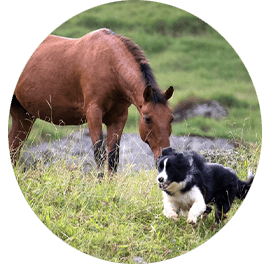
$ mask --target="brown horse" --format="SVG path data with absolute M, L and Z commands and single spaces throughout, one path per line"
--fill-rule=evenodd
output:
M 67 125 L 79 125 L 86 120 L 94 147 L 94 154 L 98 167 L 102 166 L 107 156 L 103 143 L 102 122 L 107 126 L 108 171 L 116 171 L 119 159 L 119 148 L 122 132 L 128 116 L 128 108 L 131 104 L 135 105 L 141 116 L 139 127 L 140 136 L 144 142 L 148 143 L 156 159 L 160 154 L 162 149 L 170 145 L 169 138 L 171 131 L 171 123 L 173 119 L 172 110 L 168 107 L 167 100 L 173 95 L 174 87 L 169 87 L 165 92 L 161 93 L 148 62 L 142 50 L 130 40 L 114 33 L 108 29 L 101 29 L 90 33 L 78 39 L 71 39 L 50 35 L 40 45 L 29 60 L 20 77 L 13 96 L 10 112 L 12 117 L 12 125 L 9 135 L 9 142 L 12 162 L 16 163 L 22 144 L 26 139 L 36 118 L 49 121 L 56 124 L 63 123 Z

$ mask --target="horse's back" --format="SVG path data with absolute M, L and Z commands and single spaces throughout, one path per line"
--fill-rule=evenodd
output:
M 29 113 L 42 119 L 52 116 L 55 123 L 62 120 L 67 124 L 75 124 L 82 119 L 90 103 L 98 104 L 105 113 L 111 109 L 123 94 L 119 92 L 119 83 L 118 72 L 121 66 L 123 73 L 130 74 L 129 68 L 137 66 L 136 62 L 131 54 L 127 54 L 127 49 L 124 44 L 115 37 L 114 33 L 107 29 L 100 29 L 77 39 L 73 39 L 50 35 L 44 40 L 34 53 L 28 62 L 20 78 L 15 90 L 15 94 L 18 100 Z M 129 55 L 124 58 L 123 55 Z
M 81 92 L 79 81 L 79 75 L 76 69 L 77 63 L 77 58 L 76 39 L 71 39 L 50 35 L 42 42 L 29 60 L 22 73 L 15 90 L 15 95 L 24 108 L 33 115 L 42 119 L 49 118 L 52 114 L 56 122 L 62 120 L 68 124 L 69 121 L 72 124 L 82 118 L 82 110 L 83 98 Z

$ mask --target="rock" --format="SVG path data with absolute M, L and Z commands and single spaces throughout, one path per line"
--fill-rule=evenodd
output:
M 65 160 L 71 164 L 73 163 L 79 166 L 81 166 L 84 173 L 96 167 L 94 159 L 93 146 L 88 130 L 86 129 L 81 132 L 76 132 L 69 136 L 50 143 L 46 142 L 36 146 L 26 149 L 23 153 L 20 162 L 26 167 L 33 165 L 35 166 L 37 162 L 42 162 L 45 166 L 49 166 L 59 160 Z M 155 165 L 154 156 L 149 146 L 142 141 L 139 134 L 131 134 L 127 133 L 122 135 L 120 146 L 120 150 L 119 171 L 126 171 L 128 170 L 137 171 L 141 169 L 145 170 L 154 169 Z M 192 150 L 201 151 L 205 149 L 217 149 L 228 150 L 234 148 L 234 144 L 225 139 L 215 139 L 192 136 L 182 137 L 171 135 L 170 140 L 171 146 L 179 151 Z
M 133 257 L 134 263 L 139 264 L 146 264 L 147 262 L 142 259 L 144 258 L 140 257 L 134 257 L 134 259 Z
M 215 119 L 219 121 L 221 118 L 225 117 L 229 114 L 228 113 L 224 107 L 218 102 L 214 100 L 209 100 L 201 104 L 194 101 L 184 102 L 180 103 L 177 108 L 173 113 L 174 117 L 174 122 L 181 122 L 190 118 L 196 117 L 197 116 L 201 116 Z

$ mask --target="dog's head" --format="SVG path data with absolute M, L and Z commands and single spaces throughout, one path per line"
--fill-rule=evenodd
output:
M 186 184 L 186 180 L 187 174 L 190 171 L 194 160 L 191 152 L 178 153 L 173 149 L 169 147 L 162 150 L 162 154 L 158 159 L 158 173 L 157 180 L 161 189 L 165 191 L 171 192 L 175 192 L 184 188 Z

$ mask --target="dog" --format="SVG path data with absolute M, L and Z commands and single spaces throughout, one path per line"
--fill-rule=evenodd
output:
M 179 212 L 188 211 L 187 221 L 194 224 L 197 222 L 197 218 L 203 214 L 209 214 L 212 210 L 211 204 L 215 204 L 215 223 L 218 224 L 230 209 L 233 202 L 236 197 L 242 200 L 244 199 L 253 181 L 254 176 L 250 170 L 247 181 L 241 181 L 237 176 L 236 172 L 232 169 L 216 163 L 207 163 L 204 157 L 193 151 L 187 151 L 179 153 L 170 147 L 163 149 L 158 161 L 158 170 L 157 181 L 163 194 L 164 211 L 163 212 L 166 217 L 177 221 Z

